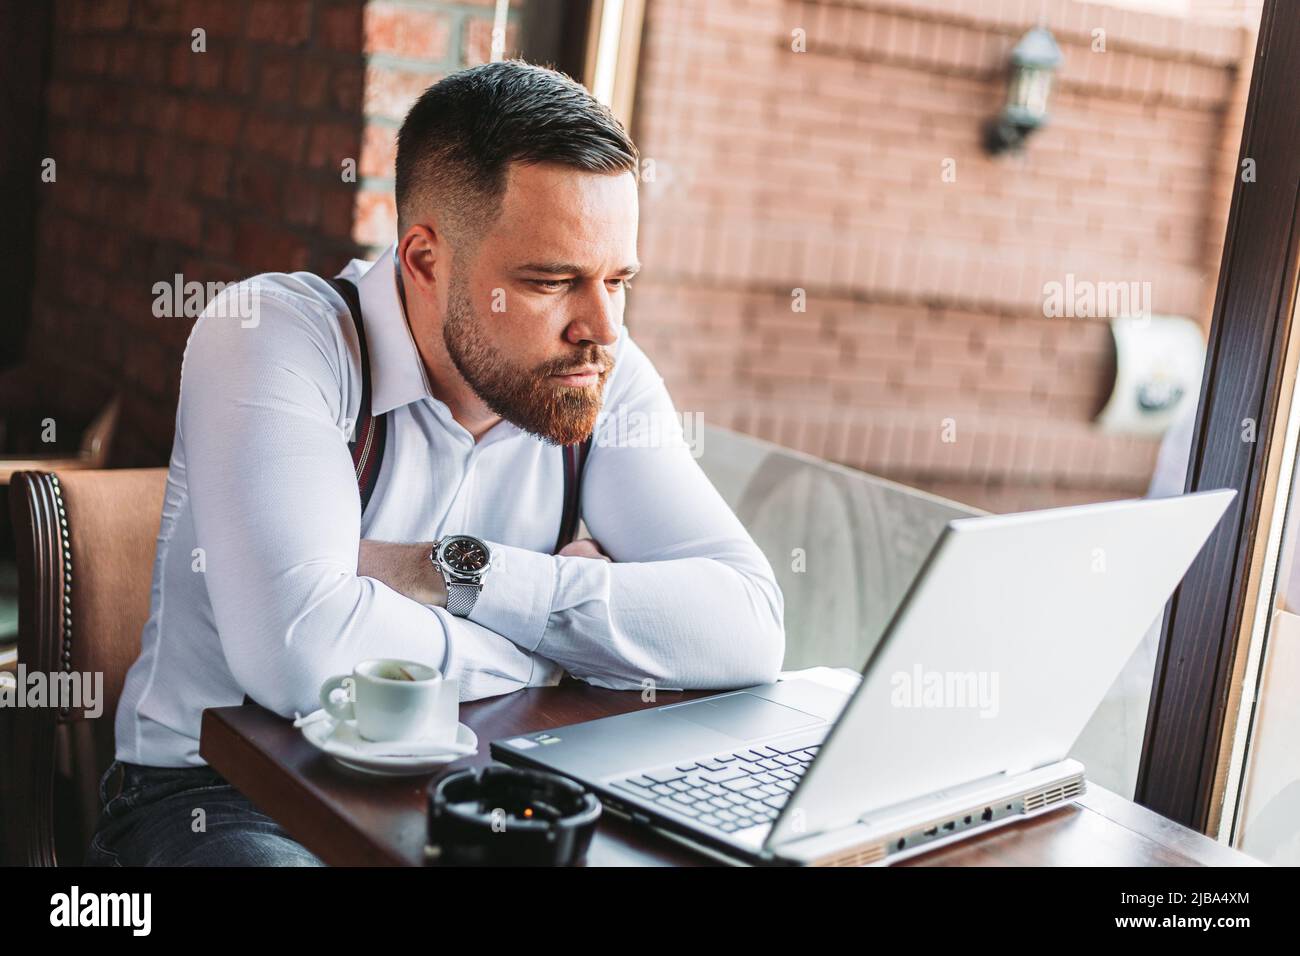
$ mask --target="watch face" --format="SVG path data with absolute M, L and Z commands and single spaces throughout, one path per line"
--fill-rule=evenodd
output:
M 490 558 L 489 551 L 484 543 L 473 537 L 461 535 L 449 538 L 442 546 L 440 557 L 443 564 L 458 575 L 476 576 L 488 569 Z

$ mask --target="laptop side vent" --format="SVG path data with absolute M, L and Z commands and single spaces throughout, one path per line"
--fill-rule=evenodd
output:
M 1057 785 L 1026 793 L 1024 797 L 1024 809 L 1026 813 L 1032 812 L 1047 806 L 1069 800 L 1081 795 L 1084 790 L 1084 782 L 1082 777 L 1078 777 L 1063 784 Z
M 822 867 L 857 867 L 866 866 L 884 858 L 886 854 L 884 842 L 875 842 L 868 844 L 864 844 L 817 859 L 812 865 Z

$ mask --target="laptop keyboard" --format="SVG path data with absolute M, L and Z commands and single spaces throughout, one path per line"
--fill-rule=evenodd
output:
M 813 739 L 809 736 L 717 754 L 710 758 L 644 772 L 612 783 L 613 787 L 727 833 L 770 823 L 776 818 L 814 757 L 824 736 L 824 730 Z

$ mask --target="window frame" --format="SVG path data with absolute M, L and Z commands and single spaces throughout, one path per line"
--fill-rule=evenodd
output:
M 1300 252 L 1300 100 L 1294 96 L 1290 79 L 1300 67 L 1300 13 L 1279 0 L 1264 0 L 1237 169 L 1250 157 L 1259 173 L 1253 183 L 1236 176 L 1223 251 L 1185 491 L 1236 488 L 1237 497 L 1171 599 L 1164 616 L 1135 800 L 1171 819 L 1205 833 L 1218 830 L 1249 658 L 1255 606 L 1266 574 L 1268 537 L 1285 452 L 1287 420 L 1300 350 L 1291 336 Z M 1256 422 L 1254 442 L 1244 441 L 1241 433 L 1247 419 Z

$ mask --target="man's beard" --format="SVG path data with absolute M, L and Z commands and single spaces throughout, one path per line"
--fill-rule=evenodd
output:
M 602 405 L 603 390 L 614 363 L 612 351 L 593 344 L 577 348 L 572 355 L 547 362 L 533 370 L 517 366 L 485 341 L 479 319 L 474 313 L 461 271 L 452 278 L 443 330 L 444 344 L 459 373 L 493 413 L 551 444 L 566 445 L 582 441 L 591 434 Z M 595 384 L 584 387 L 566 386 L 549 377 L 589 365 L 602 369 Z

